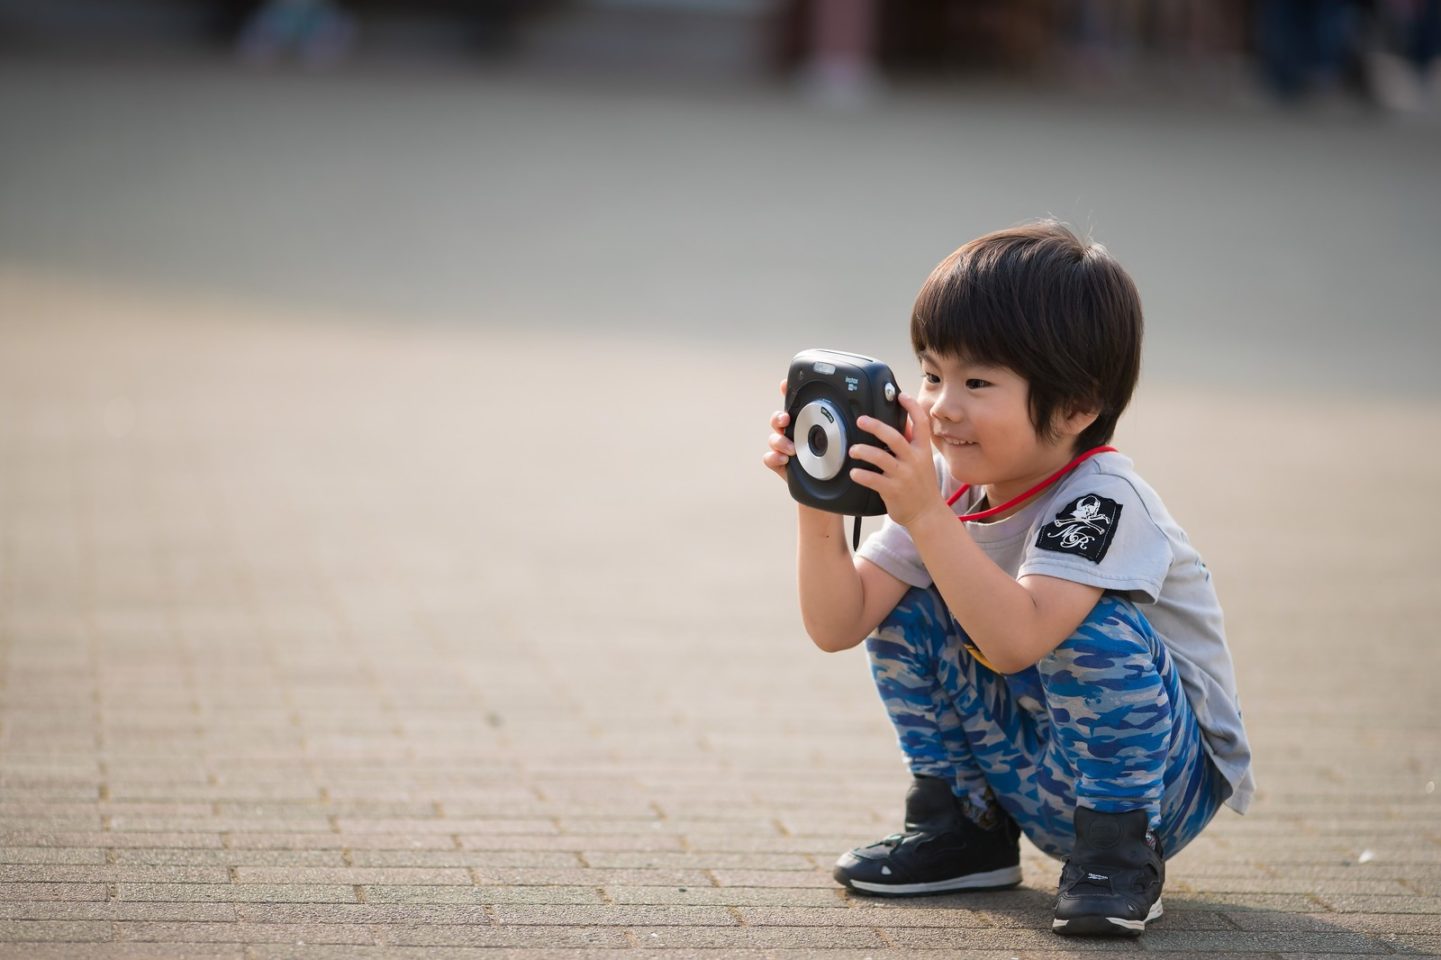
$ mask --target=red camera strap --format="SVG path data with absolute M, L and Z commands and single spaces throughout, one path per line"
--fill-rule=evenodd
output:
M 1007 511 L 1022 504 L 1053 485 L 1089 458 L 1102 453 L 1117 452 L 1117 448 L 1110 446 L 1098 446 L 1079 455 L 1058 471 L 1038 484 L 1000 505 L 978 512 L 956 516 L 958 520 L 965 522 L 985 519 Z M 971 484 L 965 484 L 947 499 L 947 504 L 952 507 L 970 488 Z

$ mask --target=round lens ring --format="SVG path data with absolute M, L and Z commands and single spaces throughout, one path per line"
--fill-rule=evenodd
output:
M 796 462 L 807 475 L 818 481 L 831 481 L 841 474 L 845 463 L 848 446 L 844 415 L 835 402 L 822 396 L 804 404 L 796 414 L 793 436 L 796 441 Z

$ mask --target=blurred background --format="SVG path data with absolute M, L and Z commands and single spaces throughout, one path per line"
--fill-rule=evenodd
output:
M 871 0 L 258 0 L 60 0 L 44 4 L 10 0 L 0 5 L 0 33 L 9 48 L 129 51 L 209 46 L 258 65 L 289 58 L 314 68 L 331 67 L 355 57 L 459 58 L 544 64 L 587 72 L 602 69 L 650 70 L 739 81 L 801 73 L 826 96 L 840 99 L 860 97 L 883 78 L 995 74 L 1094 85 L 1128 81 L 1222 94 L 1247 70 L 1274 96 L 1290 101 L 1350 93 L 1389 108 L 1416 111 L 1432 93 L 1430 67 L 1441 41 L 1440 15 L 1433 0 L 1223 0 L 1211 4 L 1189 0 L 1031 0 L 1004 4 L 975 0 L 935 0 L 893 5 Z
M 873 0 L 106 0 L 0 1 L 0 70 L 4 70 L 0 252 L 8 261 L 300 305 L 358 308 L 390 318 L 450 318 L 722 337 L 764 336 L 784 352 L 817 336 L 884 337 L 873 348 L 905 356 L 895 323 L 929 265 L 969 236 L 1034 216 L 1057 215 L 1112 246 L 1140 279 L 1156 323 L 1149 361 L 1166 373 L 1298 383 L 1328 359 L 1345 358 L 1347 380 L 1425 390 L 1435 329 L 1436 149 L 1441 110 L 1436 0 L 1075 1 L 878 3 Z M 1391 336 L 1360 336 L 1355 324 L 1381 312 Z
M 56 830 L 152 863 L 184 863 L 185 836 L 113 837 L 176 828 L 255 837 L 214 854 L 221 865 L 325 863 L 337 830 L 393 843 L 401 867 L 437 818 L 464 816 L 467 851 L 511 850 L 519 869 L 555 850 L 618 850 L 611 862 L 651 869 L 655 849 L 698 871 L 744 851 L 791 854 L 735 881 L 813 895 L 836 852 L 892 828 L 905 779 L 859 654 L 826 657 L 809 648 L 794 608 L 793 505 L 759 461 L 790 356 L 815 345 L 880 355 L 913 388 L 906 323 L 913 295 L 935 262 L 974 235 L 1049 215 L 1106 244 L 1137 280 L 1149 324 L 1141 390 L 1118 437 L 1216 572 L 1261 769 L 1262 800 L 1244 824 L 1228 814 L 1194 851 L 1233 887 L 1285 875 L 1246 858 L 1330 868 L 1371 854 L 1388 895 L 1433 851 L 1440 720 L 1434 498 L 1441 485 L 1441 91 L 1436 0 L 923 0 L 886 4 L 861 0 L 0 0 L 0 780 L 7 852 L 53 845 Z M 547 902 L 590 902 L 601 883 L 588 874 Z M 41 863 L 9 878 L 54 882 Z

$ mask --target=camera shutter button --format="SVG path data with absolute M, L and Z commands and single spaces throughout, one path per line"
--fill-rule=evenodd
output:
M 894 383 L 888 381 L 884 386 L 883 391 L 886 402 L 895 402 L 897 395 L 897 389 Z

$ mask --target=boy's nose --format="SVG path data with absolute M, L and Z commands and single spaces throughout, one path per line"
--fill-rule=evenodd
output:
M 933 418 L 954 422 L 960 419 L 961 413 L 959 405 L 947 402 L 945 395 L 939 397 L 931 409 L 930 413 Z

